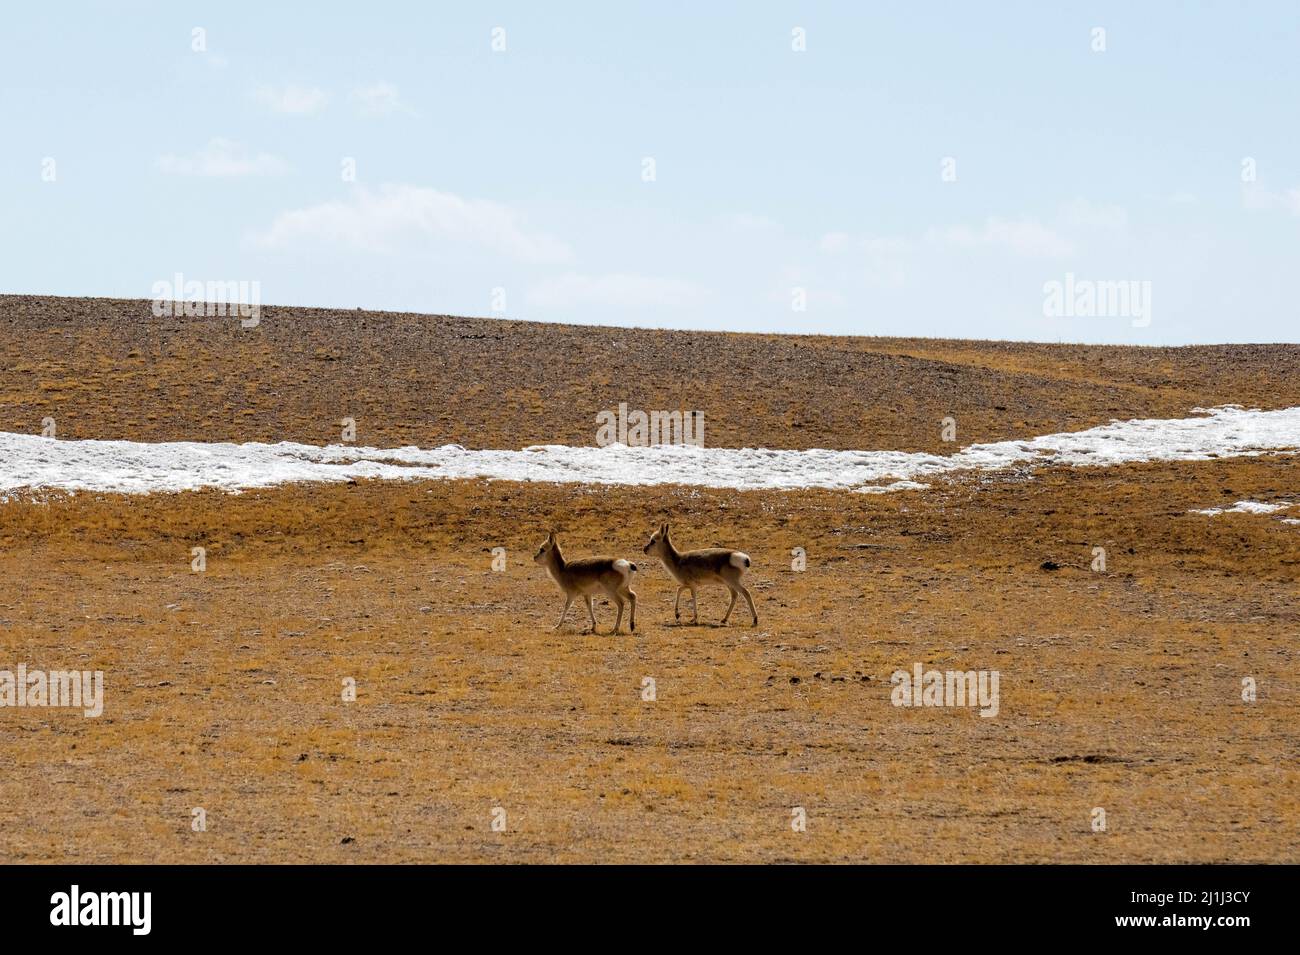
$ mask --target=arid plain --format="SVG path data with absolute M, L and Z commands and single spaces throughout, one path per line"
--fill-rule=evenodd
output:
M 0 663 L 104 670 L 105 714 L 1 709 L 0 858 L 12 862 L 713 862 L 1300 862 L 1300 527 L 1279 513 L 1191 514 L 1238 501 L 1300 501 L 1300 462 L 1282 456 L 956 475 L 925 490 L 872 495 L 824 490 L 750 492 L 473 481 L 367 482 L 141 496 L 21 490 L 0 501 Z M 155 319 L 147 302 L 0 296 L 0 431 L 35 433 L 52 416 L 61 439 L 338 442 L 340 418 L 356 418 L 358 444 L 518 448 L 538 443 L 593 444 L 596 412 L 618 406 L 703 410 L 710 446 L 951 451 L 961 445 L 1083 429 L 1115 419 L 1189 416 L 1197 406 L 1300 406 L 1300 346 L 1237 346 L 1155 349 L 597 329 L 357 311 L 265 308 L 256 329 L 226 318 Z M 611 636 L 612 608 L 597 608 L 602 633 L 585 635 L 580 612 L 553 631 L 563 599 L 530 557 L 552 525 L 571 554 L 604 552 L 637 560 L 638 632 Z M 701 627 L 673 623 L 673 583 L 640 549 L 662 519 L 682 544 L 745 549 L 761 624 L 720 627 L 725 591 L 700 592 Z M 890 674 L 914 666 L 1000 672 L 1000 712 L 891 706 Z M 957 443 L 939 440 L 943 418 L 956 420 Z M 194 546 L 206 547 L 207 570 L 190 570 Z M 793 808 L 806 812 L 806 832 L 791 829 Z M 1258 685 L 1254 703 L 1241 698 L 1245 677 Z M 793 549 L 806 550 L 806 570 L 792 570 Z

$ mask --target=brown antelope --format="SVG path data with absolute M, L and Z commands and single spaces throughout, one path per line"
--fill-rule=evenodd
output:
M 651 537 L 642 552 L 658 557 L 678 585 L 674 617 L 680 622 L 680 598 L 683 590 L 690 590 L 695 624 L 699 623 L 696 596 L 696 586 L 706 583 L 721 583 L 731 591 L 731 601 L 722 622 L 725 626 L 736 603 L 737 595 L 743 595 L 747 602 L 753 618 L 753 626 L 758 626 L 758 618 L 751 595 L 741 582 L 744 571 L 752 565 L 749 556 L 741 552 L 723 548 L 716 548 L 682 552 L 676 549 L 669 536 L 669 525 L 665 522 Z
M 620 633 L 625 601 L 630 601 L 630 631 L 635 632 L 636 595 L 630 588 L 632 574 L 637 570 L 636 565 L 626 560 L 600 556 L 567 560 L 563 555 L 553 529 L 534 556 L 534 561 L 545 568 L 563 592 L 566 598 L 560 620 L 554 629 L 558 630 L 563 624 L 569 608 L 576 596 L 584 600 L 589 613 L 592 634 L 597 632 L 592 600 L 593 594 L 604 593 L 617 605 L 618 613 L 613 633 Z

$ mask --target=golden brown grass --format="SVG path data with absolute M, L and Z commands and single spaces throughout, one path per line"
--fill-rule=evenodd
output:
M 81 495 L 5 505 L 0 613 L 6 661 L 106 670 L 106 714 L 96 721 L 63 711 L 6 711 L 7 769 L 0 783 L 0 855 L 11 861 L 1300 861 L 1296 583 L 1300 536 L 1273 516 L 1188 516 L 1187 510 L 1244 498 L 1275 499 L 1297 485 L 1291 460 L 1266 459 L 982 478 L 900 495 L 749 493 L 457 482 L 296 487 L 231 496 L 207 493 L 132 499 Z M 560 594 L 528 558 L 551 522 L 572 553 L 607 550 L 639 560 L 640 628 L 635 637 L 579 634 L 579 614 L 554 633 Z M 638 552 L 659 518 L 671 517 L 684 544 L 745 547 L 763 625 L 718 627 L 725 594 L 701 592 L 702 627 L 672 626 L 670 580 Z M 889 675 L 916 662 L 941 668 L 1000 670 L 1001 714 L 891 707 Z M 190 573 L 190 546 L 208 546 L 208 572 Z M 1108 548 L 1107 572 L 1090 571 L 1093 545 Z M 793 806 L 808 810 L 808 832 L 790 831 Z M 207 809 L 208 832 L 190 831 L 191 808 Z M 1241 701 L 1241 678 L 1258 680 L 1258 702 Z M 1092 808 L 1106 808 L 1109 831 L 1090 831 Z M 506 571 L 491 571 L 492 546 L 508 548 Z M 789 569 L 793 547 L 807 548 L 807 571 Z M 341 701 L 343 678 L 357 680 L 357 702 Z M 645 676 L 657 681 L 657 701 L 640 699 Z M 489 828 L 496 806 L 506 810 L 507 832 Z
M 0 665 L 104 669 L 107 710 L 98 720 L 59 710 L 0 710 L 7 770 L 0 777 L 0 857 L 7 861 L 909 861 L 1300 861 L 1300 715 L 1296 640 L 1300 528 L 1272 516 L 1187 514 L 1242 499 L 1296 500 L 1294 458 L 968 476 L 919 492 L 872 496 L 840 492 L 754 493 L 467 482 L 295 486 L 231 496 L 210 492 L 150 497 L 36 494 L 0 503 Z M 1086 427 L 1117 417 L 1184 416 L 1198 404 L 1300 405 L 1300 346 L 1147 349 L 586 329 L 385 313 L 267 308 L 257 330 L 226 319 L 153 319 L 147 302 L 0 296 L 0 429 L 33 432 L 51 415 L 62 437 L 333 442 L 350 415 L 361 443 L 517 447 L 540 442 L 592 444 L 597 411 L 618 406 L 703 409 L 709 445 L 921 449 L 945 453 L 962 444 Z M 613 552 L 639 562 L 637 635 L 580 634 L 581 614 L 555 633 L 561 596 L 529 558 L 548 526 L 558 526 L 568 553 Z M 682 545 L 744 548 L 763 625 L 717 627 L 726 595 L 701 592 L 702 627 L 672 625 L 670 579 L 639 553 L 650 527 L 669 518 Z M 996 669 L 1002 674 L 1000 716 L 890 705 L 890 674 L 918 662 L 941 669 Z M 190 572 L 191 547 L 207 548 L 207 572 Z M 957 444 L 939 442 L 945 416 L 957 418 Z M 807 809 L 807 832 L 790 831 L 794 806 Z M 1107 810 L 1108 832 L 1090 831 L 1093 808 Z M 492 547 L 507 547 L 506 571 L 491 571 Z M 1258 701 L 1240 699 L 1244 676 L 1258 681 Z M 1107 571 L 1090 570 L 1095 546 L 1107 548 Z M 190 829 L 194 807 L 207 810 L 207 832 Z M 792 548 L 807 549 L 807 570 L 791 570 Z M 506 810 L 507 831 L 491 831 L 493 807 Z M 642 701 L 642 678 L 656 680 L 657 700 Z M 341 700 L 344 678 L 356 680 L 357 702 Z

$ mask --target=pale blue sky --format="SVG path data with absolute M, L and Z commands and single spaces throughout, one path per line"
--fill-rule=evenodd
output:
M 714 329 L 1147 343 L 1300 341 L 1300 4 L 1278 3 L 761 3 L 529 4 L 319 3 L 292 12 L 266 3 L 171 4 L 142 2 L 11 6 L 1 36 L 0 291 L 143 298 L 179 270 L 189 279 L 260 281 L 263 302 L 489 315 L 501 287 L 508 317 L 551 321 Z M 1125 316 L 1045 317 L 1043 285 L 1069 273 L 1078 280 L 1151 282 L 1151 324 L 1139 328 Z M 206 53 L 191 50 L 193 28 L 206 30 Z M 793 28 L 806 30 L 806 51 L 791 50 Z M 942 181 L 943 158 L 955 159 L 956 181 Z M 356 182 L 341 176 L 345 156 L 356 160 Z M 806 311 L 793 310 L 794 288 L 806 289 Z M 506 50 L 492 50 L 493 28 L 504 28 Z M 1255 161 L 1256 181 L 1242 182 L 1245 158 Z M 643 181 L 644 158 L 654 158 L 656 181 Z M 1095 27 L 1105 29 L 1105 52 L 1093 51 Z

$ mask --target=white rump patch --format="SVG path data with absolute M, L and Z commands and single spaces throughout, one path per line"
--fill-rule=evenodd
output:
M 740 552 L 733 552 L 730 557 L 730 563 L 734 566 L 741 569 L 747 568 L 750 564 L 750 559 L 747 554 Z

